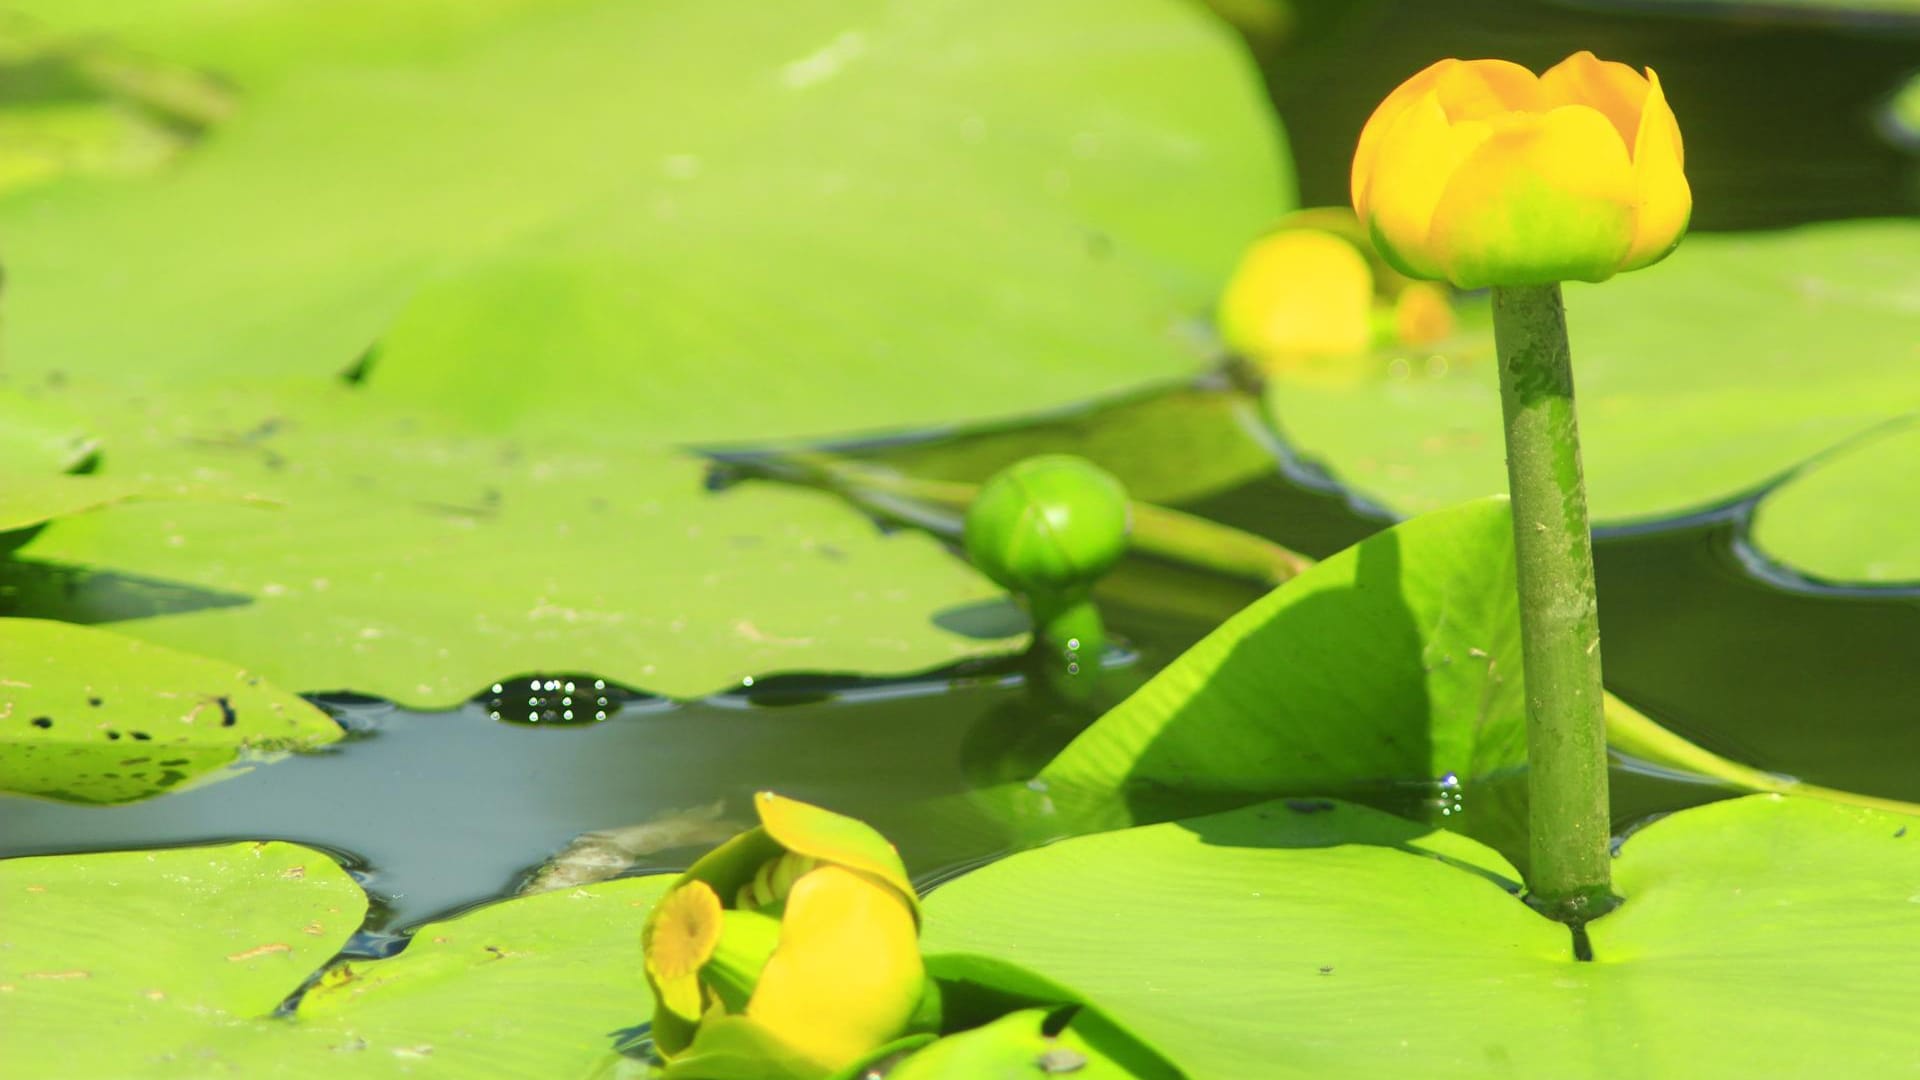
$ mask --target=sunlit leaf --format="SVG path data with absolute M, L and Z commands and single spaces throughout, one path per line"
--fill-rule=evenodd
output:
M 884 534 L 831 496 L 767 483 L 709 493 L 698 458 L 663 447 L 597 449 L 463 435 L 416 413 L 378 407 L 345 388 L 324 392 L 234 392 L 89 399 L 112 449 L 102 476 L 139 481 L 182 475 L 279 505 L 267 510 L 236 502 L 138 504 L 59 522 L 0 564 L 16 613 L 112 624 L 122 633 L 240 663 L 295 691 L 353 690 L 427 707 L 458 704 L 506 676 L 535 671 L 585 671 L 661 694 L 692 697 L 737 686 L 745 679 L 783 671 L 915 672 L 1016 645 L 1017 637 L 969 637 L 936 624 L 939 613 L 998 597 L 999 591 L 925 535 Z
M 0 618 L 0 790 L 89 803 L 129 802 L 219 777 L 223 766 L 280 752 L 313 749 L 340 739 L 342 728 L 312 705 L 231 664 L 190 655 L 103 630 L 37 619 Z
M 1620 523 L 1696 511 L 1748 493 L 1818 453 L 1898 416 L 1920 410 L 1920 323 L 1911 298 L 1920 284 L 1920 221 L 1890 220 L 1822 225 L 1766 234 L 1693 236 L 1658 266 L 1597 286 L 1568 285 L 1566 292 L 1586 474 L 1595 522 Z M 1323 460 L 1338 479 L 1399 513 L 1418 513 L 1505 489 L 1501 410 L 1489 329 L 1372 369 L 1345 383 L 1277 377 L 1269 394 L 1276 422 L 1304 455 Z
M 1911 1067 L 1910 1018 L 1920 1001 L 1910 970 L 1920 958 L 1920 928 L 1911 899 L 1920 889 L 1920 850 L 1906 828 L 1917 819 L 1807 800 L 1759 796 L 1677 813 L 1631 836 L 1615 864 L 1614 884 L 1625 905 L 1589 926 L 1595 963 L 1576 962 L 1571 935 L 1483 876 L 1432 857 L 1299 831 L 1315 818 L 1279 804 L 1070 840 L 1005 859 L 935 890 L 926 901 L 928 946 L 1005 955 L 1085 992 L 1198 1076 L 1422 1075 L 1438 1077 L 1679 1075 L 1734 1078 L 1759 1074 L 1889 1075 Z

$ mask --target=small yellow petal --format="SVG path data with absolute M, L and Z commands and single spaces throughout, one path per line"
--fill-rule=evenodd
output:
M 1455 123 L 1499 116 L 1506 113 L 1538 111 L 1540 99 L 1539 78 L 1525 67 L 1505 60 L 1482 59 L 1461 62 L 1443 71 L 1434 84 L 1434 89 L 1449 120 Z
M 669 892 L 654 908 L 642 930 L 644 968 L 662 1005 L 685 1020 L 696 1021 L 704 1009 L 698 977 L 701 967 L 711 958 L 721 933 L 723 912 L 719 898 L 706 883 L 692 879 Z
M 1377 106 L 1362 129 L 1355 152 L 1350 177 L 1350 197 L 1357 216 L 1363 223 L 1367 217 L 1367 193 L 1375 166 L 1380 143 L 1387 131 L 1404 111 L 1424 96 L 1446 69 L 1462 62 L 1455 59 L 1444 59 L 1428 66 L 1399 85 Z
M 745 1014 L 774 1038 L 832 1072 L 902 1034 L 921 998 L 925 983 L 914 912 L 899 891 L 866 875 L 828 863 L 804 875 L 792 888 L 782 921 L 780 943 L 762 973 Z
M 1549 108 L 1564 105 L 1586 105 L 1602 113 L 1619 132 L 1623 145 L 1630 148 L 1635 145 L 1643 108 L 1649 92 L 1649 80 L 1626 64 L 1601 60 L 1588 50 L 1567 57 L 1540 77 L 1544 105 Z
M 1428 242 L 1435 211 L 1454 171 L 1492 134 L 1492 126 L 1483 121 L 1449 122 L 1436 92 L 1431 90 L 1402 112 L 1382 138 L 1367 200 L 1371 241 L 1392 267 L 1415 278 L 1443 278 L 1445 268 L 1431 255 Z
M 1219 328 L 1223 341 L 1235 352 L 1258 358 L 1315 355 L 1342 355 L 1366 349 L 1370 337 L 1369 316 L 1374 289 L 1373 276 L 1365 257 L 1352 243 L 1318 229 L 1287 229 L 1262 238 L 1247 251 L 1224 292 L 1219 313 Z
M 917 899 L 897 850 L 879 832 L 863 822 L 801 801 L 762 791 L 755 795 L 755 809 L 768 835 L 788 851 L 827 863 L 837 863 L 866 873 L 899 889 L 917 914 Z
M 1600 112 L 1585 106 L 1561 106 L 1539 116 L 1519 116 L 1499 125 L 1451 175 L 1435 209 L 1428 246 L 1453 283 L 1463 288 L 1544 284 L 1568 280 L 1601 281 L 1617 271 L 1633 240 L 1635 187 L 1632 165 L 1613 125 Z
M 1634 149 L 1633 168 L 1636 190 L 1636 222 L 1633 242 L 1621 269 L 1632 271 L 1664 258 L 1677 245 L 1688 227 L 1692 203 L 1689 185 L 1684 174 L 1684 149 L 1677 121 L 1667 103 L 1657 75 L 1650 69 L 1646 72 L 1650 86 Z

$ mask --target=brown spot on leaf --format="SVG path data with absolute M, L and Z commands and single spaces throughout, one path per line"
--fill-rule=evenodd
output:
M 57 972 L 36 972 L 27 974 L 28 978 L 58 981 L 67 981 L 91 978 L 91 973 L 83 970 L 70 970 Z
M 292 947 L 285 943 L 268 943 L 230 955 L 226 959 L 237 962 L 252 959 L 266 955 L 290 952 Z

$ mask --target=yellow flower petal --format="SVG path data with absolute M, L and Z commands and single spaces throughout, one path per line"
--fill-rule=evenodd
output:
M 1262 358 L 1313 355 L 1342 355 L 1366 349 L 1370 334 L 1369 317 L 1374 288 L 1373 276 L 1365 257 L 1352 243 L 1317 229 L 1287 229 L 1262 238 L 1246 252 L 1223 294 L 1218 319 L 1222 340 L 1237 353 Z
M 1367 193 L 1375 167 L 1379 147 L 1387 131 L 1405 110 L 1421 99 L 1448 68 L 1462 62 L 1456 59 L 1444 59 L 1428 66 L 1399 85 L 1377 106 L 1362 129 L 1355 152 L 1350 177 L 1350 197 L 1357 216 L 1363 223 L 1367 217 Z
M 924 990 L 924 969 L 919 951 L 915 913 L 901 892 L 864 874 L 829 864 L 807 873 L 793 886 L 782 921 L 780 944 L 765 966 L 745 1014 L 774 1038 L 830 1071 L 848 1065 L 903 1032 Z
M 1610 120 L 1587 106 L 1561 106 L 1539 116 L 1522 115 L 1498 125 L 1451 174 L 1432 214 L 1433 226 L 1425 244 L 1444 271 L 1444 276 L 1462 288 L 1543 284 L 1567 280 L 1600 281 L 1614 274 L 1633 243 L 1636 193 L 1632 163 Z
M 1689 223 L 1692 203 L 1690 189 L 1684 174 L 1684 150 L 1678 123 L 1668 105 L 1656 74 L 1648 68 L 1649 87 L 1633 153 L 1637 219 L 1633 241 L 1622 269 L 1635 270 L 1662 259 L 1678 245 Z
M 1461 62 L 1441 72 L 1434 85 L 1434 89 L 1449 120 L 1455 123 L 1489 118 L 1512 112 L 1540 111 L 1539 78 L 1525 67 L 1505 60 L 1483 59 Z
M 762 791 L 755 795 L 755 808 L 768 835 L 783 848 L 798 855 L 812 857 L 824 863 L 835 863 L 864 872 L 899 889 L 918 918 L 917 898 L 896 849 L 879 832 L 863 822 L 803 802 Z
M 1435 90 L 1429 90 L 1400 114 L 1381 139 L 1363 214 L 1376 250 L 1394 268 L 1415 278 L 1445 277 L 1444 268 L 1427 248 L 1435 212 L 1454 170 L 1492 134 L 1492 126 L 1483 120 L 1451 124 Z
M 1565 59 L 1540 77 L 1543 104 L 1548 108 L 1564 105 L 1586 105 L 1599 111 L 1613 124 L 1626 148 L 1634 147 L 1649 89 L 1648 80 L 1629 66 L 1618 62 L 1601 60 L 1589 51 L 1581 51 Z
M 712 956 L 721 934 L 723 912 L 719 897 L 704 883 L 693 879 L 668 892 L 650 914 L 642 929 L 644 967 L 660 1004 L 686 1021 L 697 1021 L 704 1009 L 698 975 L 701 968 Z

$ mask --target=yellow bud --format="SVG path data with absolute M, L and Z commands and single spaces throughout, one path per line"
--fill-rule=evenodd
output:
M 1674 249 L 1685 231 L 1692 207 L 1679 128 L 1656 76 L 1581 51 L 1540 76 L 1501 60 L 1441 60 L 1408 79 L 1378 106 L 1361 132 L 1350 177 L 1353 206 L 1379 251 L 1396 269 L 1416 278 L 1450 281 L 1461 287 L 1540 285 L 1566 280 L 1597 281 L 1654 263 Z

